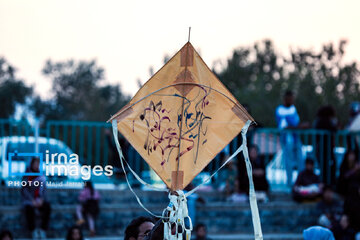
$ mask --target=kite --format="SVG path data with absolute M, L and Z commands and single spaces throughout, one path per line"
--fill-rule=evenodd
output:
M 228 161 L 235 157 L 242 150 L 247 162 L 246 166 L 251 173 L 251 166 L 247 156 L 246 139 L 245 135 L 248 127 L 254 120 L 208 67 L 189 41 L 167 62 L 167 63 L 146 82 L 134 96 L 131 101 L 109 119 L 113 124 L 114 137 L 117 142 L 117 135 L 119 131 L 163 181 L 173 194 L 169 195 L 171 202 L 169 212 L 178 212 L 173 217 L 173 222 L 177 222 L 187 216 L 186 201 L 186 197 L 194 191 L 183 195 L 182 190 L 209 164 L 222 149 L 226 146 L 242 131 L 243 139 L 243 144 Z M 250 191 L 250 200 L 253 217 L 254 230 L 256 239 L 262 239 L 262 235 L 253 185 Z M 181 234 L 177 235 L 164 239 L 182 239 Z M 120 144 L 117 144 L 121 160 L 123 160 Z M 149 186 L 138 177 L 130 168 L 132 172 L 140 182 Z M 166 234 L 171 235 L 171 229 L 165 229 Z M 247 175 L 252 179 L 252 174 Z

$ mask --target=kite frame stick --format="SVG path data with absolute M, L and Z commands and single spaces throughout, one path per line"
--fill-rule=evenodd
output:
M 188 38 L 188 42 L 190 42 L 190 38 L 191 30 L 191 26 L 189 27 Z
M 185 100 L 183 96 L 182 101 L 181 109 L 182 107 L 181 114 L 181 118 L 179 133 L 179 146 L 178 157 L 175 182 L 174 190 L 178 190 L 179 187 L 178 186 L 179 170 L 180 166 L 181 148 L 182 131 L 184 115 L 184 102 Z M 186 49 L 185 61 L 184 78 L 184 83 L 186 80 L 187 75 L 188 60 L 189 44 L 187 44 Z M 190 43 L 190 35 L 191 27 L 189 27 L 188 43 Z M 182 85 L 183 93 L 184 91 L 185 85 Z

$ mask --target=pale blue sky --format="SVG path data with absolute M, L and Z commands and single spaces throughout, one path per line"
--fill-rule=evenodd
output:
M 140 78 L 143 82 L 148 79 L 150 65 L 156 70 L 161 67 L 164 54 L 174 54 L 187 40 L 188 27 L 192 26 L 191 41 L 207 64 L 211 67 L 214 61 L 219 59 L 224 60 L 229 56 L 234 48 L 243 45 L 248 45 L 265 38 L 273 39 L 279 52 L 288 53 L 289 48 L 308 48 L 319 49 L 322 43 L 335 42 L 344 38 L 349 40 L 346 60 L 355 60 L 360 58 L 360 34 L 358 29 L 360 22 L 360 1 L 307 0 L 297 1 L 282 0 L 222 1 L 160 1 L 80 0 L 0 0 L 0 54 L 19 69 L 18 75 L 34 86 L 37 92 L 45 97 L 49 97 L 50 83 L 43 78 L 40 72 L 46 59 L 50 58 L 55 61 L 71 59 L 97 59 L 99 65 L 106 69 L 106 82 L 119 82 L 127 93 L 134 94 L 137 89 L 136 80 Z

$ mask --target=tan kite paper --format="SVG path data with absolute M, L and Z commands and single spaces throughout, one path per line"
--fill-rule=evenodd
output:
M 117 128 L 142 157 L 171 190 L 180 190 L 187 186 L 197 174 L 201 172 L 206 166 L 232 139 L 238 135 L 247 120 L 253 121 L 253 119 L 226 88 L 216 77 L 194 49 L 189 41 L 153 76 L 143 86 L 136 94 L 131 101 L 109 120 L 117 119 Z

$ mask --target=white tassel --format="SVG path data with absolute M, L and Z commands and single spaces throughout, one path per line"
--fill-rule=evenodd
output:
M 164 240 L 183 240 L 183 233 L 187 234 L 186 235 L 186 239 L 189 240 L 191 239 L 191 232 L 193 228 L 191 219 L 188 214 L 187 201 L 186 197 L 183 191 L 179 190 L 174 194 L 169 193 L 170 202 L 166 209 L 164 210 L 163 215 L 163 219 L 168 219 L 168 221 L 164 223 Z M 186 226 L 185 219 L 188 219 L 189 225 L 190 226 Z M 172 226 L 176 227 L 175 228 L 174 235 L 172 230 Z M 179 228 L 181 230 L 179 233 Z

